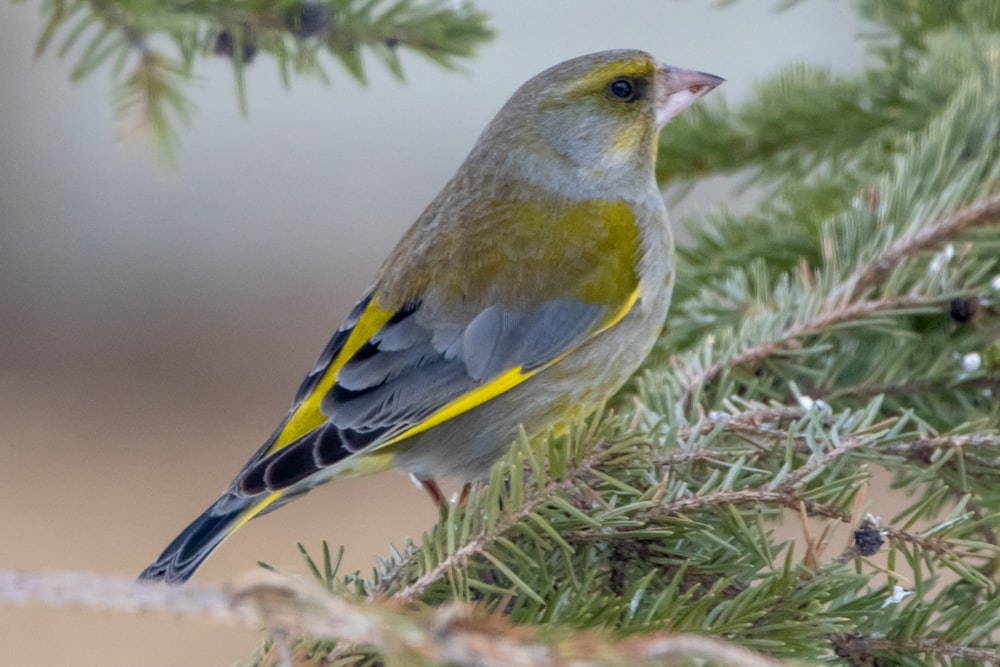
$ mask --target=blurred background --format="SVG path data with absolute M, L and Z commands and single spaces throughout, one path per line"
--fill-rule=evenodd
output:
M 191 124 L 181 129 L 173 167 L 159 162 L 142 132 L 116 119 L 108 67 L 70 84 L 71 62 L 33 53 L 44 28 L 39 0 L 0 5 L 0 490 L 0 569 L 88 571 L 133 577 L 220 492 L 283 416 L 299 382 L 392 245 L 454 171 L 485 124 L 519 84 L 555 62 L 605 48 L 641 47 L 669 63 L 716 73 L 729 80 L 714 96 L 738 105 L 758 80 L 793 62 L 827 64 L 844 73 L 863 66 L 859 23 L 846 2 L 811 0 L 775 14 L 778 2 L 743 2 L 724 9 L 708 1 L 480 0 L 498 36 L 452 73 L 417 55 L 402 53 L 405 84 L 372 59 L 366 59 L 369 85 L 361 86 L 330 61 L 331 85 L 297 77 L 286 90 L 274 63 L 261 55 L 246 70 L 248 116 L 240 115 L 230 60 L 218 56 L 196 64 L 197 79 L 186 91 L 196 111 Z M 340 482 L 246 526 L 208 561 L 194 580 L 222 583 L 264 561 L 287 571 L 305 572 L 295 541 L 318 553 L 323 539 L 347 548 L 343 571 L 369 572 L 375 556 L 419 534 L 435 520 L 436 510 L 402 473 Z M 75 665 L 227 665 L 256 649 L 261 635 L 150 616 L 122 616 L 0 608 L 0 664 Z M 675 210 L 674 221 L 690 208 L 740 204 L 730 182 L 700 187 Z

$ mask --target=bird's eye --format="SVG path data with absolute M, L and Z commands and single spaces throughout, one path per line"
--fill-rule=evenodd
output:
M 635 88 L 631 80 L 624 78 L 619 78 L 611 82 L 608 87 L 610 94 L 617 98 L 627 101 L 632 101 L 636 99 Z

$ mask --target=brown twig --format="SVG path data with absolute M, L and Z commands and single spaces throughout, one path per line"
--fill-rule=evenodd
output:
M 879 664 L 876 660 L 875 651 L 893 651 L 901 653 L 911 658 L 921 654 L 945 656 L 954 659 L 973 661 L 977 664 L 986 665 L 1000 665 L 1000 651 L 994 648 L 969 647 L 947 642 L 941 642 L 931 639 L 904 641 L 842 633 L 829 636 L 835 652 L 838 656 L 848 660 L 849 664 L 857 666 Z
M 840 299 L 832 299 L 824 304 L 813 318 L 789 326 L 778 339 L 758 343 L 749 347 L 725 360 L 717 361 L 689 381 L 689 387 L 684 396 L 685 401 L 689 400 L 695 389 L 711 381 L 726 368 L 733 368 L 758 362 L 781 353 L 793 351 L 799 344 L 799 338 L 817 334 L 834 326 L 873 315 L 928 306 L 941 300 L 940 298 L 928 299 L 907 296 L 888 299 L 879 299 L 843 305 Z
M 875 260 L 859 268 L 856 274 L 850 299 L 860 298 L 863 293 L 889 276 L 902 260 L 936 246 L 972 226 L 981 225 L 1000 224 L 1000 192 L 983 198 L 930 224 L 921 228 L 912 235 L 906 235 L 896 241 L 888 250 Z
M 659 506 L 645 511 L 640 518 L 645 522 L 652 522 L 667 516 L 690 514 L 707 507 L 729 504 L 738 505 L 756 504 L 776 505 L 799 512 L 804 510 L 808 516 L 827 518 L 850 524 L 854 521 L 851 514 L 808 498 L 786 483 L 777 489 L 744 489 L 736 491 L 721 491 L 667 501 Z M 884 534 L 888 539 L 912 545 L 937 555 L 956 553 L 955 547 L 947 539 L 927 536 L 890 527 L 883 527 Z
M 993 390 L 1000 393 L 1000 380 L 987 376 L 972 376 L 965 378 L 950 378 L 946 383 L 939 378 L 933 378 L 917 380 L 911 379 L 896 383 L 889 383 L 873 384 L 867 383 L 824 390 L 819 388 L 810 391 L 810 396 L 818 399 L 833 400 L 846 396 L 865 398 L 883 395 L 913 394 L 944 386 L 948 386 L 953 389 L 960 386 L 968 386 Z

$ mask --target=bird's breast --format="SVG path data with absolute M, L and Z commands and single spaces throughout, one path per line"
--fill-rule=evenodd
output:
M 467 300 L 487 299 L 489 305 L 528 306 L 554 299 L 574 298 L 584 302 L 613 305 L 626 301 L 639 284 L 643 242 L 636 213 L 628 202 L 599 199 L 572 201 L 547 201 L 543 199 L 498 200 L 485 201 L 464 220 L 472 233 L 457 234 L 443 243 L 432 268 L 440 271 L 438 284 Z M 462 267 L 461 271 L 450 270 L 446 267 Z

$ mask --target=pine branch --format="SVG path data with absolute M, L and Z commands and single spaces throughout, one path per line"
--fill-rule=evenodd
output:
M 800 490 L 814 475 L 830 467 L 836 459 L 858 450 L 870 457 L 896 456 L 928 466 L 942 452 L 962 450 L 966 461 L 980 465 L 986 470 L 1000 470 L 1000 436 L 990 433 L 944 436 L 895 441 L 881 437 L 883 431 L 897 422 L 893 419 L 877 424 L 865 424 L 855 431 L 837 434 L 838 445 L 818 453 L 809 445 L 809 434 L 775 426 L 775 422 L 808 418 L 809 411 L 793 408 L 751 407 L 731 418 L 708 418 L 678 430 L 678 440 L 685 440 L 693 434 L 707 435 L 714 431 L 756 436 L 754 447 L 743 449 L 699 449 L 672 454 L 659 460 L 659 464 L 670 469 L 696 461 L 728 462 L 732 465 L 749 457 L 771 454 L 793 445 L 795 452 L 807 457 L 804 463 L 785 476 L 770 478 L 766 488 L 745 488 L 738 491 L 724 491 L 682 498 L 661 504 L 646 515 L 647 520 L 662 514 L 686 515 L 709 506 L 729 503 L 759 505 L 776 504 L 791 509 L 804 509 L 808 515 L 829 518 L 846 523 L 858 522 L 858 517 L 818 502 Z M 882 527 L 883 532 L 891 539 L 914 545 L 939 555 L 955 551 L 955 546 L 943 540 L 891 527 Z M 992 457 L 977 457 L 964 450 L 981 449 L 994 453 Z M 837 419 L 833 415 L 818 422 L 825 428 L 832 428 Z
M 682 404 L 689 404 L 695 392 L 714 379 L 724 370 L 760 363 L 767 359 L 795 353 L 801 348 L 800 339 L 848 326 L 862 325 L 864 319 L 876 316 L 927 311 L 939 303 L 971 296 L 969 292 L 947 291 L 923 295 L 885 296 L 873 300 L 856 301 L 864 294 L 895 271 L 903 261 L 956 238 L 970 228 L 1000 225 L 1000 192 L 972 203 L 923 226 L 915 226 L 913 234 L 904 234 L 874 260 L 862 265 L 828 288 L 807 319 L 793 321 L 768 340 L 759 341 L 724 359 L 715 362 L 687 379 L 689 390 L 682 399 Z
M 189 618 L 196 621 L 230 626 L 253 628 L 259 627 L 261 619 L 251 608 L 236 604 L 233 595 L 223 589 L 195 584 L 183 587 L 141 584 L 130 578 L 113 577 L 81 572 L 58 572 L 38 574 L 0 570 L 0 608 L 9 607 L 34 606 L 53 609 L 66 608 L 85 609 L 98 612 L 137 613 L 163 613 Z
M 411 601 L 420 597 L 430 586 L 446 577 L 453 569 L 464 566 L 471 558 L 482 555 L 489 544 L 514 526 L 518 524 L 541 505 L 549 500 L 558 490 L 560 484 L 548 483 L 542 492 L 537 494 L 515 512 L 506 515 L 498 521 L 492 531 L 483 531 L 445 558 L 429 571 L 422 575 L 415 581 L 391 597 L 403 601 Z M 589 467 L 589 462 L 583 462 L 578 470 L 582 472 Z M 385 583 L 390 586 L 394 582 L 388 578 Z
M 1000 435 L 983 433 L 981 434 L 955 435 L 932 438 L 923 438 L 907 442 L 900 442 L 886 445 L 883 450 L 886 454 L 903 457 L 910 460 L 929 464 L 938 452 L 953 450 L 965 450 L 973 448 L 994 448 L 996 456 L 1000 457 Z M 980 464 L 1000 468 L 1000 458 L 987 459 L 982 457 Z
M 832 400 L 846 397 L 869 398 L 884 395 L 910 395 L 925 392 L 941 386 L 941 378 L 931 378 L 929 379 L 907 379 L 899 382 L 889 383 L 877 383 L 867 382 L 856 385 L 839 387 L 833 387 L 826 389 L 819 388 L 812 394 L 814 398 Z M 966 386 L 980 389 L 984 389 L 1000 394 L 1000 379 L 981 376 L 971 376 L 963 378 L 956 378 L 950 383 L 954 387 Z
M 284 638 L 307 634 L 315 637 L 345 640 L 356 645 L 394 646 L 393 652 L 409 665 L 439 663 L 458 666 L 497 667 L 577 665 L 661 664 L 666 658 L 698 658 L 740 667 L 775 667 L 779 662 L 715 638 L 672 633 L 652 633 L 617 641 L 597 632 L 570 634 L 514 627 L 500 616 L 480 614 L 472 607 L 454 604 L 431 610 L 412 610 L 395 603 L 352 603 L 307 581 L 258 572 L 230 590 L 194 585 L 183 587 L 144 584 L 129 580 L 77 573 L 35 575 L 0 571 L 0 606 L 72 607 L 104 612 L 111 611 L 130 614 L 158 612 L 202 622 L 256 629 L 262 625 L 270 629 L 276 645 L 270 653 L 282 664 L 291 664 L 292 650 Z
M 721 505 L 777 505 L 796 510 L 803 506 L 809 516 L 828 518 L 844 523 L 849 523 L 853 520 L 849 514 L 824 504 L 811 500 L 791 489 L 770 490 L 758 489 L 744 489 L 737 491 L 721 491 L 703 495 L 694 496 L 666 503 L 647 513 L 642 519 L 650 521 L 666 516 L 674 515 L 681 516 L 708 508 Z
M 885 280 L 899 265 L 904 259 L 916 256 L 920 253 L 937 247 L 954 238 L 967 229 L 974 227 L 1000 225 L 1000 192 L 972 203 L 925 226 L 917 228 L 913 234 L 905 236 L 899 239 L 875 260 L 860 267 L 854 272 L 851 299 L 861 298 L 862 294 Z
M 807 516 L 831 519 L 846 524 L 855 524 L 860 519 L 846 512 L 816 501 L 791 487 L 785 486 L 777 490 L 757 489 L 745 489 L 737 491 L 722 491 L 680 499 L 663 504 L 645 514 L 641 520 L 652 522 L 667 516 L 682 516 L 720 505 L 776 505 L 797 511 L 801 509 Z M 951 555 L 959 558 L 977 555 L 985 559 L 997 554 L 978 554 L 961 550 L 960 545 L 941 538 L 933 537 L 887 526 L 881 526 L 880 531 L 891 540 L 914 546 L 938 556 Z
M 938 656 L 952 660 L 967 660 L 979 665 L 994 665 L 1000 662 L 1000 651 L 992 648 L 981 648 L 965 646 L 953 643 L 936 641 L 932 639 L 913 641 L 897 641 L 857 634 L 840 634 L 831 637 L 836 649 L 837 655 L 847 660 L 849 665 L 864 667 L 878 663 L 878 651 L 888 651 L 913 657 L 922 656 Z
M 691 389 L 684 402 L 690 401 L 693 393 L 715 378 L 724 370 L 759 363 L 769 358 L 796 353 L 801 346 L 799 340 L 805 337 L 817 335 L 846 325 L 861 326 L 864 319 L 880 315 L 890 315 L 901 313 L 925 312 L 941 302 L 950 300 L 959 296 L 953 293 L 933 296 L 881 298 L 876 300 L 847 303 L 836 293 L 821 302 L 811 318 L 793 323 L 771 340 L 759 342 L 725 359 L 714 363 L 689 379 Z
M 231 60 L 238 102 L 242 111 L 248 113 L 246 72 L 255 60 L 265 57 L 275 60 L 287 86 L 294 77 L 314 77 L 329 83 L 322 56 L 334 58 L 359 82 L 367 81 L 361 51 L 368 50 L 398 79 L 404 78 L 399 52 L 406 50 L 419 54 L 447 69 L 455 69 L 462 59 L 473 56 L 482 44 L 494 38 L 485 15 L 468 3 L 449 3 L 442 0 L 297 0 L 279 3 L 269 2 L 169 0 L 155 3 L 142 3 L 129 0 L 44 0 L 42 8 L 47 24 L 36 46 L 36 57 L 46 52 L 61 34 L 58 57 L 77 56 L 69 78 L 74 82 L 105 69 L 115 83 L 115 100 L 119 116 L 133 122 L 133 129 L 149 129 L 162 156 L 171 161 L 179 139 L 178 128 L 190 122 L 193 111 L 184 91 L 195 79 L 196 66 L 209 57 L 222 57 Z
M 574 465 L 569 474 L 569 479 L 549 480 L 542 488 L 535 492 L 514 512 L 506 513 L 491 526 L 486 524 L 481 531 L 467 540 L 463 546 L 457 549 L 415 580 L 390 596 L 396 600 L 407 602 L 417 599 L 432 585 L 438 582 L 454 569 L 464 566 L 473 557 L 482 555 L 486 547 L 551 499 L 564 488 L 567 482 L 571 482 L 589 471 L 607 453 L 607 448 L 598 443 L 594 448 L 592 453 Z M 414 563 L 413 556 L 410 560 L 404 560 L 395 564 L 391 574 L 381 579 L 373 591 L 376 595 L 384 595 L 400 584 L 400 578 Z

